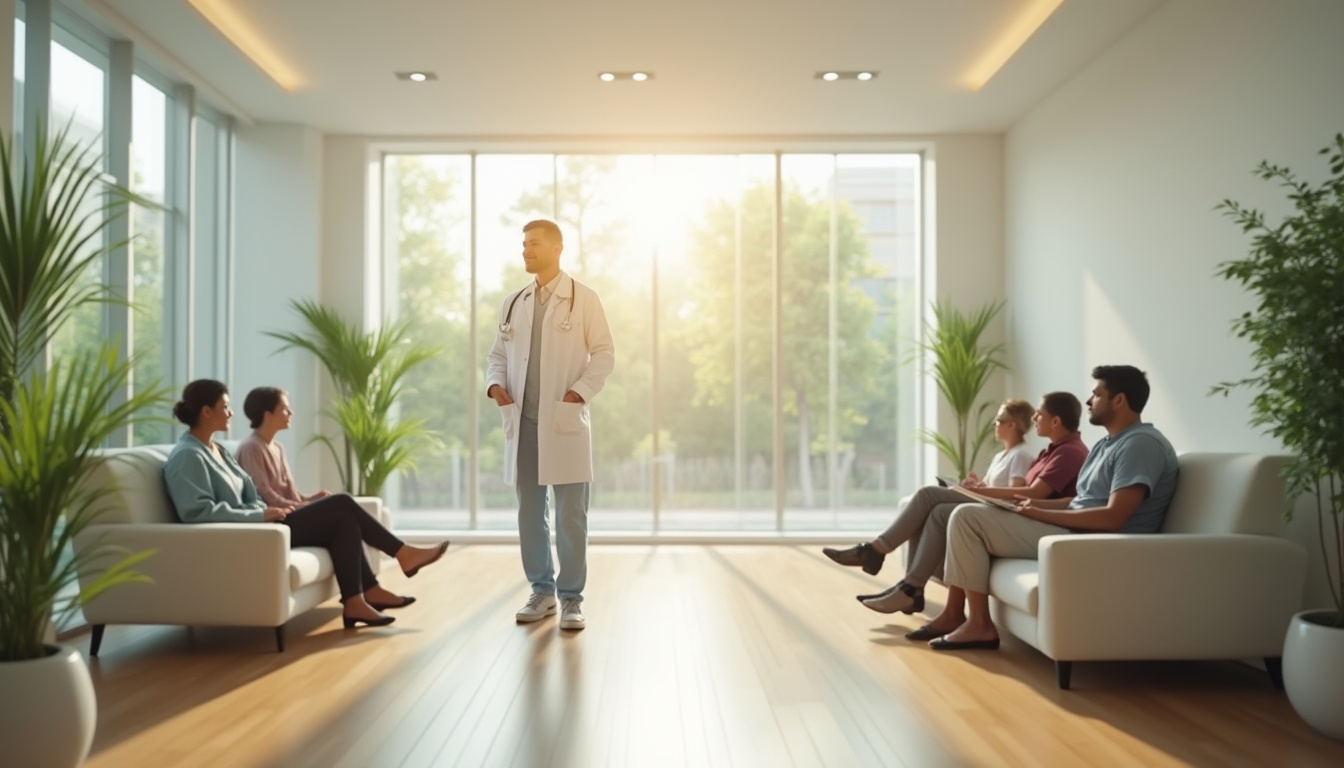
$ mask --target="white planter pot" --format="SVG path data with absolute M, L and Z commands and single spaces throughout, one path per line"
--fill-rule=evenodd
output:
M 1285 689 L 1294 708 L 1305 721 L 1325 735 L 1338 740 L 1344 740 L 1344 628 L 1330 627 L 1308 620 L 1309 616 L 1326 617 L 1330 612 L 1317 610 L 1298 613 L 1293 617 L 1286 635 L 1282 666 Z
M 88 669 L 81 654 L 72 647 L 53 646 L 51 655 L 41 659 L 0 663 L 0 734 L 0 760 L 9 765 L 37 768 L 55 767 L 66 768 L 80 765 L 89 753 L 95 731 L 97 710 L 95 695 Z

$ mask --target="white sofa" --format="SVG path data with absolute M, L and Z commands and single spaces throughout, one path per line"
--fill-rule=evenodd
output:
M 1059 687 L 1069 689 L 1073 661 L 1099 660 L 1264 659 L 1274 685 L 1282 688 L 1280 660 L 1288 622 L 1301 605 L 1307 562 L 1305 549 L 1283 538 L 1286 503 L 1281 473 L 1285 457 L 1226 453 L 1181 453 L 1178 488 L 1160 533 L 1151 535 L 1083 534 L 1046 537 L 1039 545 L 1039 560 L 996 559 L 991 566 L 991 612 L 999 627 L 1022 639 L 1056 662 Z
M 162 471 L 172 445 L 107 450 L 88 482 L 112 489 L 98 506 L 102 514 L 74 540 L 75 551 L 87 551 L 99 542 L 137 551 L 156 548 L 157 552 L 134 569 L 154 580 L 152 584 L 130 583 L 106 591 L 82 607 L 93 632 L 90 655 L 97 656 L 106 624 L 142 624 L 273 627 L 278 651 L 284 651 L 284 623 L 338 594 L 332 562 L 326 549 L 311 547 L 291 549 L 289 528 L 273 523 L 221 523 L 185 524 L 179 521 L 167 493 Z M 366 510 L 390 527 L 389 517 L 379 498 L 363 497 L 357 499 Z M 81 585 L 114 560 L 105 556 L 80 565 Z M 366 548 L 372 570 L 379 572 L 383 554 Z

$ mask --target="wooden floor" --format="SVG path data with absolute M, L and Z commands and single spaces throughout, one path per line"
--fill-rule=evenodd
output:
M 900 577 L 894 562 L 881 580 L 830 564 L 814 546 L 595 546 L 591 549 L 585 632 L 559 632 L 555 619 L 517 626 L 512 615 L 527 596 L 515 546 L 455 546 L 445 560 L 408 583 L 400 573 L 385 577 L 385 585 L 420 597 L 390 628 L 344 631 L 334 601 L 290 623 L 285 653 L 276 654 L 269 629 L 109 627 L 100 658 L 90 663 L 99 703 L 98 733 L 87 766 L 161 766 L 843 766 L 1072 765 L 1344 766 L 1344 745 L 1327 740 L 1302 723 L 1262 671 L 1233 662 L 1083 663 L 1075 665 L 1072 691 L 1058 691 L 1052 662 L 1021 642 L 1007 637 L 1000 651 L 941 655 L 901 637 L 920 617 L 875 615 L 852 597 Z M 934 611 L 944 593 L 930 587 Z M 70 639 L 87 653 L 87 635 Z

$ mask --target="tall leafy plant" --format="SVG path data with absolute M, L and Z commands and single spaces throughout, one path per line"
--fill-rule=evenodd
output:
M 994 422 L 985 412 L 993 413 L 993 402 L 980 402 L 980 394 L 993 372 L 1007 367 L 1002 359 L 1004 344 L 982 345 L 981 337 L 990 323 L 1003 307 L 1003 302 L 993 303 L 966 315 L 947 301 L 933 303 L 933 322 L 925 324 L 923 339 L 917 345 L 917 349 L 932 360 L 932 373 L 940 393 L 953 413 L 955 422 L 953 434 L 949 435 L 926 429 L 921 432 L 921 439 L 932 444 L 954 465 L 959 476 L 964 477 L 972 471 L 985 445 L 992 440 Z
M 306 332 L 267 332 L 269 336 L 285 342 L 282 349 L 299 348 L 313 353 L 327 370 L 337 394 L 332 408 L 326 411 L 342 430 L 340 450 L 330 437 L 319 435 L 314 439 L 326 445 L 336 460 L 344 488 L 361 495 L 380 495 L 387 480 L 400 469 L 414 469 L 417 450 L 436 442 L 420 419 L 393 420 L 393 407 L 403 390 L 407 372 L 438 354 L 438 348 L 406 342 L 408 321 L 397 321 L 367 333 L 344 321 L 335 311 L 312 301 L 294 301 L 290 305 L 308 323 Z
M 1257 307 L 1232 321 L 1234 333 L 1252 344 L 1253 376 L 1212 387 L 1215 394 L 1246 386 L 1253 391 L 1251 423 L 1279 439 L 1293 456 L 1283 475 L 1290 500 L 1309 493 L 1317 498 L 1319 541 L 1334 602 L 1333 625 L 1344 627 L 1344 472 L 1344 399 L 1339 390 L 1344 378 L 1344 134 L 1336 134 L 1333 144 L 1319 151 L 1328 161 L 1330 176 L 1320 184 L 1310 184 L 1285 167 L 1261 161 L 1254 174 L 1285 189 L 1294 211 L 1274 225 L 1260 212 L 1226 199 L 1217 207 L 1252 238 L 1248 257 L 1223 263 L 1216 274 L 1245 286 L 1257 299 Z M 1291 503 L 1284 518 L 1291 519 Z
M 74 354 L 49 366 L 44 365 L 48 341 L 84 305 L 112 300 L 105 287 L 81 279 L 106 252 L 122 243 L 104 245 L 106 227 L 136 196 L 104 182 L 94 146 L 71 140 L 66 128 L 38 146 L 31 159 L 16 153 L 8 138 L 0 139 L 0 560 L 0 661 L 26 660 L 45 656 L 43 641 L 47 623 L 118 583 L 143 579 L 131 569 L 152 552 L 119 557 L 73 598 L 58 606 L 63 591 L 77 581 L 79 570 L 114 553 L 107 548 L 84 549 L 72 559 L 65 554 L 69 543 L 97 517 L 99 499 L 110 489 L 86 487 L 85 482 L 99 460 L 97 449 L 113 434 L 165 399 L 165 391 L 149 387 L 128 398 L 122 397 L 131 378 L 132 362 L 119 359 L 110 343 Z

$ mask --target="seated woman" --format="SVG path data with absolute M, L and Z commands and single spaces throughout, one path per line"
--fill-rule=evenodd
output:
M 1024 400 L 1006 400 L 996 415 L 995 436 L 1005 448 L 995 456 L 983 480 L 972 474 L 960 483 L 980 494 L 996 498 L 1049 498 L 1071 493 L 1088 450 L 1077 433 L 1082 406 L 1074 395 L 1062 391 L 1045 394 L 1037 410 Z M 912 613 L 924 610 L 923 585 L 941 569 L 946 551 L 946 525 L 953 509 L 971 500 L 952 489 L 930 486 L 918 490 L 898 512 L 894 521 L 885 532 L 873 540 L 845 550 L 823 549 L 824 554 L 842 565 L 861 565 L 867 573 L 877 574 L 886 556 L 908 540 L 911 544 L 910 566 L 904 579 L 882 593 L 857 596 L 865 606 L 882 613 Z M 1037 434 L 1052 442 L 1033 462 L 1023 439 L 1034 420 Z
M 328 495 L 297 507 L 291 504 L 270 504 L 260 499 L 253 481 L 228 452 L 212 441 L 213 433 L 228 430 L 232 414 L 226 385 L 209 379 L 189 383 L 174 408 L 174 416 L 189 427 L 172 450 L 164 468 L 165 482 L 178 516 L 185 523 L 214 522 L 276 522 L 290 527 L 291 547 L 319 546 L 329 550 L 341 595 L 344 625 L 349 628 L 362 624 L 381 626 L 393 623 L 394 617 L 380 613 L 382 609 L 407 605 L 411 601 L 380 587 L 364 556 L 363 542 L 396 558 L 407 577 L 443 557 L 448 541 L 430 549 L 406 545 L 380 524 L 346 494 Z

